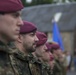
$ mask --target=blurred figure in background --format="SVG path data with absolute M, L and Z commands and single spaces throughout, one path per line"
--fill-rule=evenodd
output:
M 74 66 L 76 72 L 76 54 L 74 54 Z
M 72 59 L 71 54 L 69 51 L 65 51 L 66 58 L 67 64 L 67 70 L 70 70 L 71 66 Z
M 66 72 L 65 67 L 67 67 L 62 64 L 65 63 L 66 64 L 64 60 L 64 56 L 62 50 L 61 50 L 59 45 L 57 44 L 52 44 L 51 47 L 51 52 L 53 53 L 55 61 L 54 70 L 55 75 L 66 75 Z
M 64 51 L 65 57 L 66 55 L 66 59 L 67 65 L 66 63 L 67 69 L 68 72 L 71 68 L 72 58 L 72 57 L 70 52 L 68 51 Z
M 49 50 L 51 55 L 50 56 L 50 60 L 47 62 L 49 66 L 49 70 L 48 71 L 49 75 L 55 75 L 54 70 L 54 63 L 55 65 L 54 57 L 50 50 L 51 50 L 51 43 L 48 43 L 47 41 L 46 45 L 48 49 L 48 52 Z
M 47 38 L 47 36 L 42 32 L 37 32 L 36 34 L 39 40 L 37 43 L 37 47 L 35 52 L 33 54 L 36 58 L 40 60 L 42 64 L 42 68 L 45 72 L 42 73 L 45 75 L 51 75 L 48 73 L 49 69 L 49 64 L 46 62 L 49 62 L 51 57 L 50 58 L 51 54 L 50 51 L 48 49 L 46 44 Z M 51 60 L 52 60 L 52 59 L 51 58 Z

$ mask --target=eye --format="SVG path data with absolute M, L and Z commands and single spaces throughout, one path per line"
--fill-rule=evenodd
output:
M 49 52 L 47 48 L 45 51 L 48 52 Z
M 33 32 L 29 34 L 32 36 L 35 36 L 35 33 Z
M 18 18 L 20 15 L 21 14 L 17 12 L 15 13 L 10 14 L 15 18 Z

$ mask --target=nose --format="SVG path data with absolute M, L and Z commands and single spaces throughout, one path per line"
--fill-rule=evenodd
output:
M 47 46 L 45 44 L 45 49 L 48 50 Z
M 21 26 L 23 25 L 23 22 L 21 17 L 19 17 L 18 20 L 18 25 Z
M 49 50 L 49 55 L 52 56 L 53 55 Z
M 38 42 L 39 40 L 37 36 L 35 34 L 35 41 Z

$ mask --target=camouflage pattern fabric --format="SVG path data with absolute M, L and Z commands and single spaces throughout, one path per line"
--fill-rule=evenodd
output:
M 55 63 L 53 71 L 54 73 L 54 75 L 62 75 L 62 66 L 61 68 L 62 65 L 57 58 L 56 60 L 55 58 Z
M 21 75 L 42 75 L 42 71 L 41 64 L 40 62 L 36 60 L 32 54 L 28 54 L 27 56 L 23 53 L 18 50 L 16 50 L 16 53 L 15 51 L 14 56 L 18 59 L 12 59 L 18 61 L 18 63 L 16 62 L 18 64 L 16 64 L 19 69 L 20 67 L 19 71 L 20 72 L 24 73 Z M 20 68 L 23 67 L 22 69 Z M 21 65 L 22 66 L 20 66 L 20 65 Z M 25 66 L 25 67 L 24 68 L 24 66 Z
M 47 75 L 54 75 L 53 70 L 54 69 L 51 69 L 48 63 L 43 63 L 43 69 L 45 70 L 46 74 Z
M 19 50 L 14 47 L 12 46 L 14 45 L 6 45 L 1 42 L 0 43 L 0 75 L 47 75 L 44 71 L 42 64 L 39 60 L 36 60 L 32 54 L 28 54 L 27 56 L 23 53 L 19 51 Z
M 9 55 L 13 53 L 13 51 L 12 50 L 8 48 L 8 46 L 4 44 L 0 41 L 0 75 L 17 75 L 12 67 L 10 60 L 10 59 Z

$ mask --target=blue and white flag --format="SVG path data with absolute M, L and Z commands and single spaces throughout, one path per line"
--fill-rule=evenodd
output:
M 53 22 L 53 41 L 57 42 L 62 50 L 64 51 L 64 48 L 62 40 L 58 27 L 57 23 L 54 21 Z

